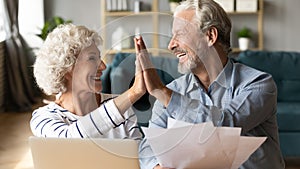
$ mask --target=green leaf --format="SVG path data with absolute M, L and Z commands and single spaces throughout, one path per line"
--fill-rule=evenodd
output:
M 57 16 L 53 16 L 55 17 L 51 18 L 45 22 L 45 23 L 42 29 L 41 30 L 41 34 L 36 35 L 38 36 L 44 40 L 45 40 L 48 34 L 55 29 L 58 25 L 66 23 L 72 23 L 72 20 L 65 20 L 61 17 Z
M 237 33 L 238 37 L 242 37 L 251 38 L 252 36 L 251 30 L 249 28 L 245 27 L 243 28 Z

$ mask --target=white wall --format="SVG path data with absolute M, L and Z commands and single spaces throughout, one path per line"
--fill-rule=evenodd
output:
M 300 34 L 298 33 L 300 29 L 300 23 L 299 19 L 300 13 L 300 0 L 265 0 L 264 19 L 264 48 L 267 50 L 271 50 L 276 51 L 280 50 L 291 51 L 300 51 L 299 38 L 300 40 Z M 45 4 L 46 18 L 50 16 L 58 15 L 63 17 L 66 19 L 71 19 L 76 24 L 81 24 L 97 30 L 101 29 L 100 20 L 101 19 L 100 12 L 100 0 L 45 0 Z M 253 18 L 249 18 L 250 22 L 256 22 Z M 233 24 L 237 25 L 234 20 Z M 256 23 L 252 24 L 256 26 Z M 167 1 L 165 0 L 159 0 L 162 1 Z
M 271 50 L 299 51 L 300 51 L 300 36 L 299 32 L 300 28 L 300 0 L 265 0 L 265 7 L 264 24 L 265 40 L 264 44 L 266 49 Z
M 69 19 L 73 21 L 74 24 L 77 24 L 84 25 L 92 29 L 99 29 L 100 27 L 100 18 L 101 20 L 100 11 L 100 1 L 102 0 L 44 0 L 45 2 L 45 12 L 46 18 L 50 18 L 52 16 L 60 16 L 65 19 Z

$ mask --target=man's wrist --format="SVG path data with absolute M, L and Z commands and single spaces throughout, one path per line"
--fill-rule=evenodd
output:
M 158 90 L 159 89 L 152 91 L 152 95 L 157 99 L 158 99 L 166 108 L 168 104 L 169 104 L 172 93 L 172 90 L 168 89 L 170 88 L 164 87 L 163 88 Z

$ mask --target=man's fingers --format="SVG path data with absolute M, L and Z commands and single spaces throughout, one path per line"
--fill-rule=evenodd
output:
M 148 55 L 146 54 L 139 53 L 137 56 L 138 61 L 139 60 L 141 68 L 143 71 L 149 69 L 155 69 L 155 68 L 152 63 Z
M 139 37 L 135 37 L 134 39 L 136 52 L 136 57 L 140 62 L 141 69 L 144 70 L 152 68 L 155 68 L 152 63 L 149 56 L 147 49 L 142 37 L 140 35 Z

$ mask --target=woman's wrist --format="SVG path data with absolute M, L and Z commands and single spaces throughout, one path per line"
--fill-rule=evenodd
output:
M 145 94 L 141 92 L 137 92 L 134 88 L 130 88 L 128 91 L 128 97 L 131 103 L 133 104 L 134 103 L 144 95 Z

